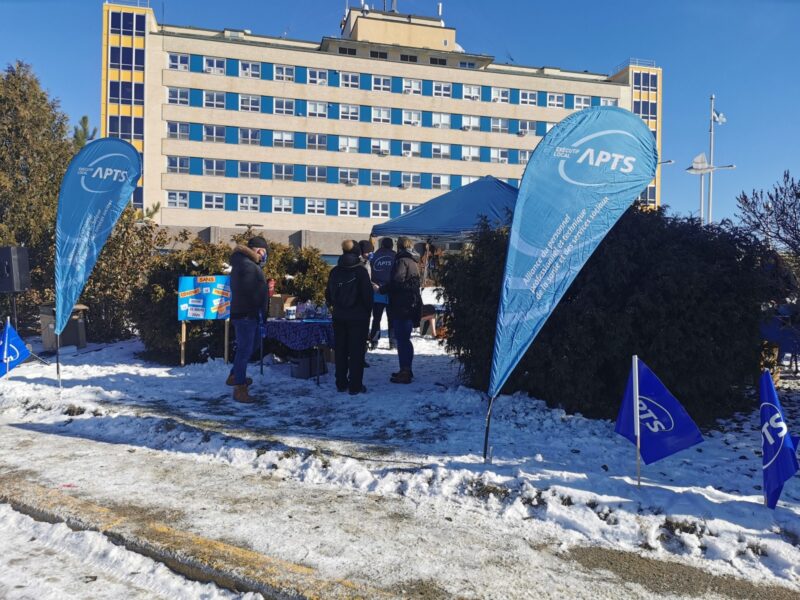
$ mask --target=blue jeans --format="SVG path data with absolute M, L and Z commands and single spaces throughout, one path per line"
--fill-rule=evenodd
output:
M 400 369 L 407 369 L 411 371 L 414 354 L 414 350 L 413 345 L 410 339 L 411 333 L 414 325 L 412 319 L 397 319 L 393 321 L 394 330 L 397 346 L 398 356 Z
M 252 354 L 257 340 L 261 342 L 260 338 L 259 325 L 258 320 L 254 318 L 245 318 L 241 319 L 231 319 L 235 333 L 236 349 L 231 373 L 234 377 L 234 385 L 242 385 L 246 383 L 246 373 L 247 365 Z

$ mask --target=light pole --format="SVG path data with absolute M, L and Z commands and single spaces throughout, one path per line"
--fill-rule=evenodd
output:
M 735 169 L 735 165 L 714 166 L 708 162 L 704 152 L 694 158 L 691 166 L 686 169 L 687 172 L 694 175 L 700 175 L 700 219 L 702 225 L 704 218 L 704 177 L 707 173 L 711 179 L 714 171 L 719 170 L 726 170 Z M 710 225 L 711 219 L 711 193 L 712 191 L 711 180 L 709 180 L 709 200 L 708 219 L 706 223 Z

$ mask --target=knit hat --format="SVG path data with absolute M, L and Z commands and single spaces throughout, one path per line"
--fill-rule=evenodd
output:
M 247 246 L 252 249 L 256 248 L 260 248 L 268 250 L 268 245 L 266 241 L 263 237 L 259 236 L 255 236 L 248 241 Z

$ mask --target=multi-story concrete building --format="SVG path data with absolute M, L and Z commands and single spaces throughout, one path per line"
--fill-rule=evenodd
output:
M 350 7 L 341 24 L 341 37 L 312 42 L 251 34 L 248 30 L 212 30 L 160 24 L 143 0 L 103 5 L 102 134 L 130 140 L 144 155 L 144 175 L 133 201 L 146 209 L 160 204 L 156 219 L 165 226 L 204 230 L 209 237 L 222 239 L 242 224 L 256 224 L 275 240 L 316 246 L 332 254 L 343 236 L 363 238 L 375 224 L 405 212 L 435 196 L 489 174 L 517 185 L 533 148 L 550 127 L 574 111 L 595 105 L 638 106 L 660 143 L 660 70 L 631 61 L 612 76 L 547 67 L 538 68 L 496 63 L 491 56 L 464 51 L 456 42 L 456 32 L 440 19 Z M 660 202 L 657 178 L 644 196 L 655 206 Z

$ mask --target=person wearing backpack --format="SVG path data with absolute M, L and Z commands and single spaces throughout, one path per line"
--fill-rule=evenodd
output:
M 336 387 L 339 392 L 349 391 L 351 395 L 367 392 L 363 382 L 365 341 L 367 336 L 373 303 L 373 290 L 369 275 L 361 259 L 361 250 L 357 242 L 346 239 L 342 244 L 342 253 L 335 267 L 331 270 L 325 292 L 326 303 L 331 308 L 333 319 Z
M 380 249 L 374 253 L 371 259 L 371 279 L 374 284 L 380 286 L 388 283 L 389 281 L 396 254 L 393 248 L 392 238 L 386 237 L 380 241 Z M 375 292 L 372 321 L 370 333 L 370 348 L 374 350 L 377 346 L 381 333 L 380 327 L 384 311 L 388 306 L 388 296 Z M 395 344 L 393 323 L 390 317 L 388 321 L 389 345 L 390 349 L 394 349 Z

